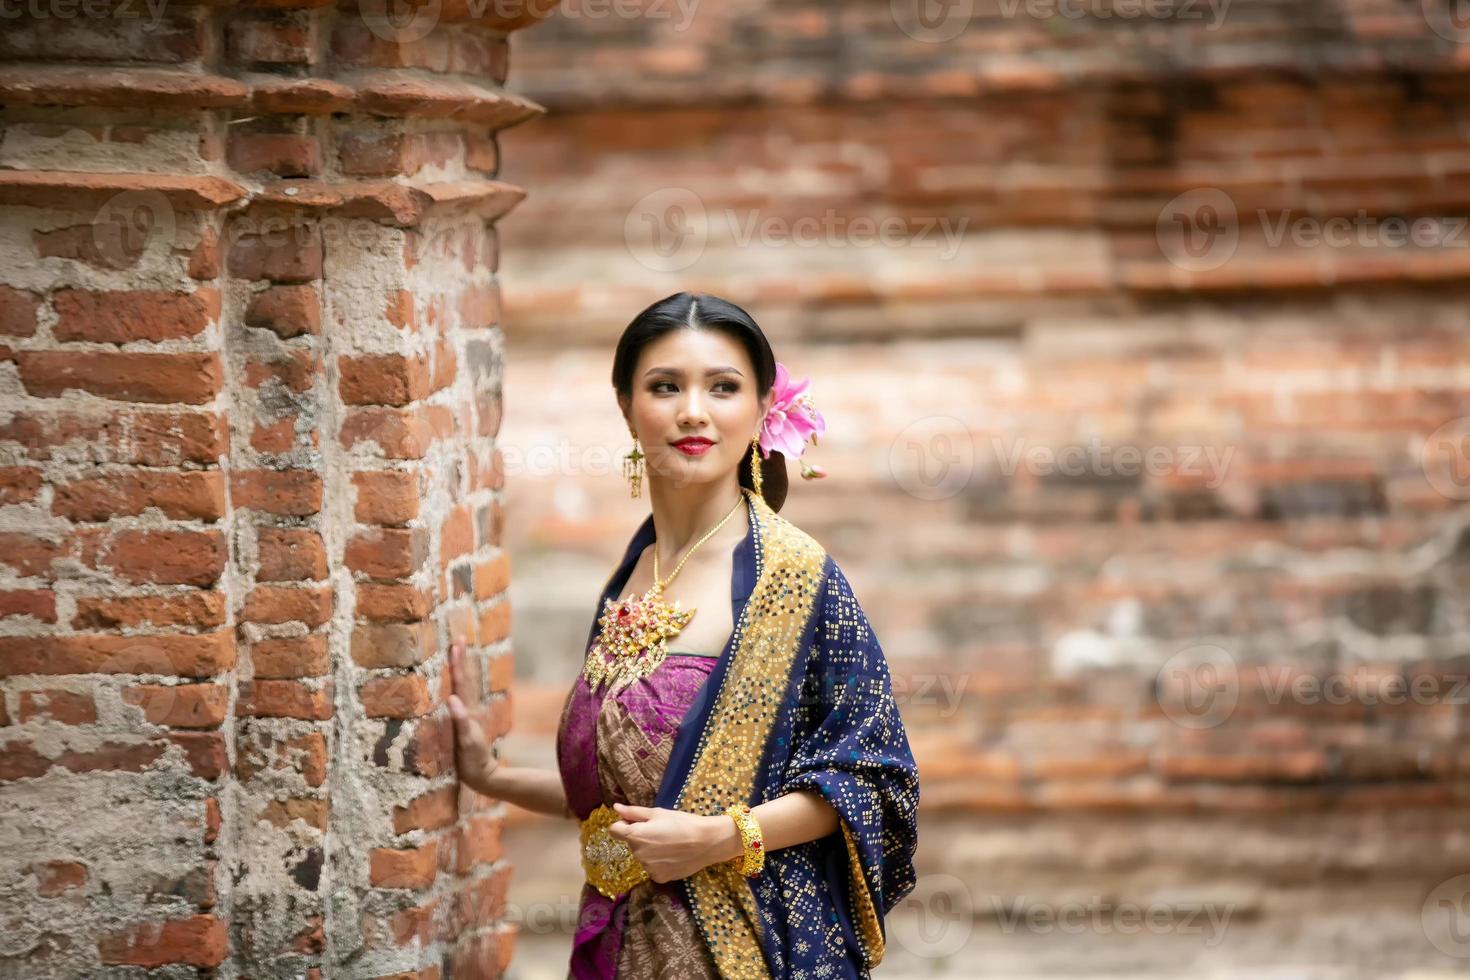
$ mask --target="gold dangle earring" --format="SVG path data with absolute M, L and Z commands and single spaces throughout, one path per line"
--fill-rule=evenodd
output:
M 630 497 L 635 498 L 641 497 L 641 480 L 644 473 L 643 461 L 646 457 L 640 450 L 637 435 L 633 434 L 634 443 L 632 449 L 624 455 L 623 474 L 630 484 Z
M 762 475 L 759 442 L 759 436 L 752 438 L 751 444 L 752 448 L 751 455 L 751 482 L 753 491 L 760 496 L 762 492 Z

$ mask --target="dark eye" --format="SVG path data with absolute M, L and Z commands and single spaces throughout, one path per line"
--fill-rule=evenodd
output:
M 654 382 L 650 387 L 651 391 L 657 392 L 660 390 L 660 386 L 667 385 L 671 386 L 674 384 L 670 381 L 665 380 Z
M 716 387 L 723 387 L 728 391 L 733 393 L 739 391 L 739 383 L 732 381 L 722 381 Z

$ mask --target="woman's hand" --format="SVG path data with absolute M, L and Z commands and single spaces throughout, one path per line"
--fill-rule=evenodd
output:
M 608 826 L 609 835 L 626 843 L 648 872 L 653 881 L 662 883 L 687 877 L 712 864 L 738 856 L 740 837 L 734 821 L 725 816 L 703 816 L 679 810 L 635 806 L 618 803 L 613 805 L 621 819 Z
M 471 716 L 461 694 L 478 704 L 478 684 L 472 682 L 463 642 L 457 639 L 450 647 L 449 657 L 451 673 L 452 691 L 448 698 L 449 709 L 452 717 L 455 736 L 455 753 L 456 767 L 461 781 L 482 794 L 489 795 L 490 777 L 500 765 L 481 727 Z

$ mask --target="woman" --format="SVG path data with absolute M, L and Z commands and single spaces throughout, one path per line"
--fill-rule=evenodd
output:
M 914 887 L 918 777 L 881 649 L 843 573 L 818 542 L 777 513 L 786 495 L 785 455 L 796 455 L 824 429 L 821 416 L 777 363 L 761 330 L 740 307 L 708 295 L 679 293 L 635 316 L 618 343 L 611 376 L 634 443 L 625 472 L 637 497 L 645 458 L 653 506 L 603 590 L 582 670 L 564 703 L 557 739 L 558 772 L 500 765 L 457 694 L 450 697 L 461 780 L 483 794 L 579 821 L 586 875 L 569 975 L 575 978 L 864 977 L 884 956 L 884 915 Z M 469 691 L 464 649 L 457 643 L 450 652 L 455 690 Z

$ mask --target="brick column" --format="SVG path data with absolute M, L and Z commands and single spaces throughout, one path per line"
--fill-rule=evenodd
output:
M 483 676 L 482 724 L 495 736 L 510 727 L 508 565 L 501 543 L 499 245 L 494 224 L 524 193 L 500 180 L 496 132 L 542 111 L 505 89 L 509 33 L 549 13 L 551 3 L 516 12 L 433 3 L 401 12 L 276 2 L 233 9 L 103 2 L 68 17 L 29 5 L 0 40 L 0 360 L 0 778 L 5 792 L 0 878 L 12 896 L 0 969 L 36 977 L 93 977 L 121 967 L 192 966 L 217 977 L 498 977 L 514 947 L 504 902 L 511 867 L 499 847 L 500 806 L 457 788 L 447 707 L 446 642 L 453 633 L 469 637 Z

